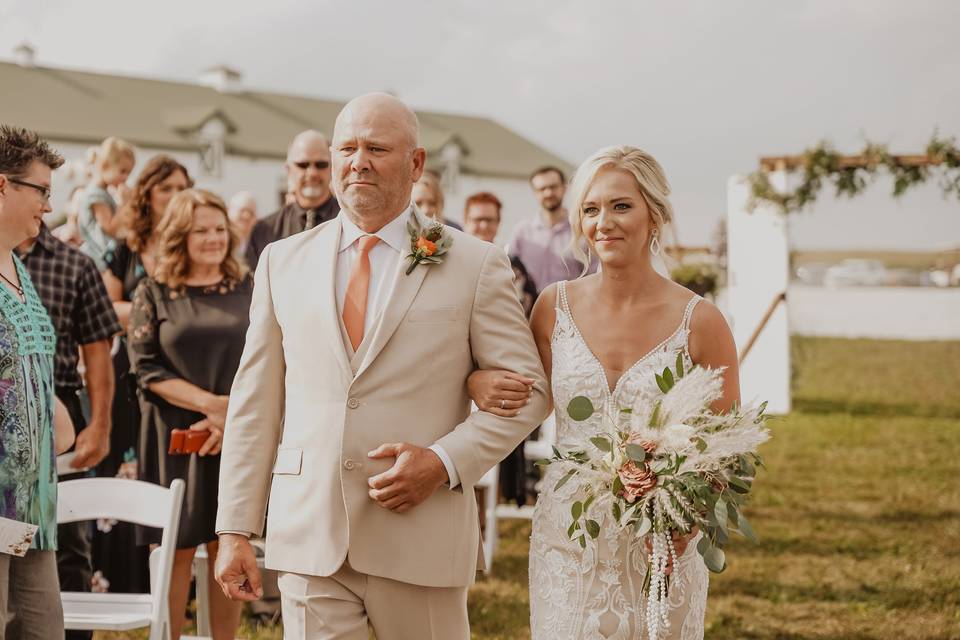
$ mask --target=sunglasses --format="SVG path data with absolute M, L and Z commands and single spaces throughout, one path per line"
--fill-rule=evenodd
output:
M 31 188 L 39 192 L 41 197 L 44 202 L 48 202 L 51 195 L 51 190 L 47 187 L 18 179 L 8 178 L 8 181 L 15 184 Z
M 317 170 L 322 170 L 326 169 L 330 167 L 330 162 L 325 160 L 321 160 L 317 161 L 305 161 L 295 162 L 292 164 L 302 170 L 307 170 L 310 166 L 314 166 Z

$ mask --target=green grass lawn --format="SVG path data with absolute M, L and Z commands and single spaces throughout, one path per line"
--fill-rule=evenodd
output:
M 711 640 L 770 639 L 933 640 L 960 639 L 960 343 L 924 343 L 804 338 L 793 341 L 795 412 L 770 424 L 774 437 L 762 450 L 768 469 L 759 476 L 753 500 L 747 511 L 761 541 L 757 545 L 737 539 L 728 550 L 728 570 L 711 578 L 706 637 Z M 501 523 L 501 544 L 492 575 L 475 584 L 470 593 L 470 614 L 474 640 L 518 640 L 529 638 L 527 582 L 528 522 Z M 244 629 L 243 638 L 281 638 L 280 629 Z

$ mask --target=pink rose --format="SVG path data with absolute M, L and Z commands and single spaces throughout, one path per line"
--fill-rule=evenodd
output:
M 647 464 L 638 464 L 629 459 L 618 471 L 618 475 L 624 487 L 620 495 L 628 502 L 632 504 L 639 498 L 643 496 L 655 487 L 657 483 L 657 477 Z

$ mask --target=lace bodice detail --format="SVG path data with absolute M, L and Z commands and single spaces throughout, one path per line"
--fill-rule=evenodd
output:
M 620 535 L 602 518 L 613 518 L 608 514 L 595 514 L 601 522 L 601 537 L 584 550 L 565 533 L 571 521 L 569 508 L 579 490 L 574 481 L 553 490 L 563 471 L 551 465 L 544 476 L 542 491 L 535 510 L 531 549 L 530 583 L 531 591 L 531 624 L 534 640 L 562 638 L 593 640 L 629 640 L 645 638 L 645 605 L 641 590 L 646 569 L 646 551 L 642 543 L 627 535 Z M 623 373 L 611 392 L 604 367 L 587 345 L 570 312 L 565 283 L 559 283 L 556 320 L 552 338 L 552 389 L 555 408 L 557 445 L 562 449 L 590 448 L 589 438 L 601 433 L 602 410 L 614 413 L 660 394 L 654 374 L 675 365 L 678 354 L 682 354 L 685 367 L 691 366 L 688 345 L 691 314 L 701 298 L 695 295 L 688 304 L 676 330 Z M 707 570 L 692 542 L 680 560 L 671 585 L 671 631 L 668 637 L 689 640 L 702 639 L 707 586 Z M 566 406 L 577 395 L 589 398 L 597 410 L 587 421 L 575 422 L 567 415 Z

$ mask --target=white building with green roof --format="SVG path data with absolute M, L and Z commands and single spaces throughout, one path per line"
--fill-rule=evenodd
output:
M 261 216 L 278 208 L 286 184 L 282 165 L 288 144 L 298 132 L 313 127 L 329 134 L 343 103 L 311 97 L 256 91 L 243 86 L 241 73 L 223 66 L 207 69 L 196 83 L 90 72 L 39 66 L 29 46 L 16 49 L 17 61 L 0 63 L 0 122 L 34 129 L 62 151 L 69 162 L 55 174 L 53 203 L 55 211 L 63 208 L 71 187 L 83 181 L 83 165 L 88 149 L 110 135 L 122 138 L 137 146 L 137 170 L 155 153 L 171 154 L 187 167 L 198 186 L 212 190 L 227 199 L 241 189 L 254 192 Z M 446 200 L 445 217 L 460 222 L 465 198 L 481 189 L 496 194 L 504 204 L 503 220 L 497 242 L 506 244 L 517 221 L 534 214 L 538 208 L 526 181 L 532 169 L 552 164 L 570 172 L 570 163 L 489 118 L 418 110 L 422 143 L 428 154 L 428 167 L 443 174 Z

